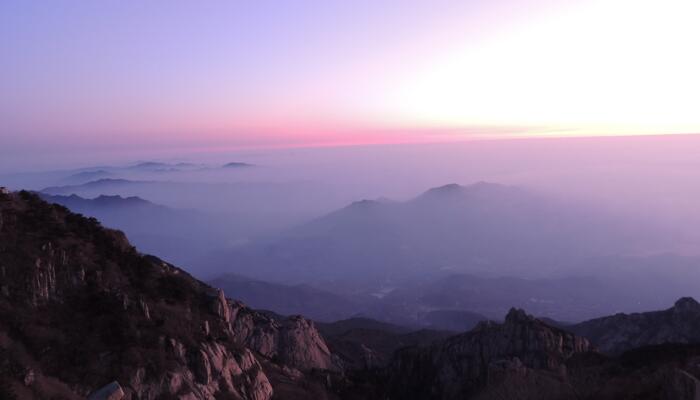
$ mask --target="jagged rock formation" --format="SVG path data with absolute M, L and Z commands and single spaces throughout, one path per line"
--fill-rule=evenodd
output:
M 619 314 L 587 321 L 568 327 L 571 331 L 591 339 L 602 351 L 617 354 L 637 347 L 668 343 L 700 343 L 700 303 L 689 296 L 678 300 L 671 308 L 661 311 L 627 314 Z
M 617 356 L 610 356 L 599 352 L 587 339 L 554 327 L 514 309 L 510 311 L 503 324 L 484 322 L 471 331 L 445 340 L 428 347 L 410 348 L 398 351 L 388 368 L 381 372 L 381 380 L 387 383 L 386 390 L 374 392 L 374 399 L 416 399 L 543 400 L 617 400 L 621 399 L 650 400 L 698 400 L 700 392 L 700 342 L 695 339 L 695 344 L 668 344 L 636 348 Z M 674 308 L 676 313 L 693 313 L 697 303 L 682 298 Z M 693 323 L 691 319 L 688 326 L 675 326 L 681 332 L 688 332 Z M 669 320 L 679 317 L 667 311 L 660 314 Z M 668 332 L 669 326 L 659 330 Z M 684 340 L 688 336 L 677 336 Z
M 298 317 L 279 321 L 257 312 L 194 279 L 182 270 L 154 257 L 139 255 L 120 232 L 102 228 L 97 221 L 73 214 L 61 206 L 47 204 L 32 193 L 0 193 L 0 348 L 8 364 L 15 366 L 9 373 L 11 384 L 29 398 L 82 398 L 115 380 L 126 399 L 151 399 L 162 398 L 205 399 L 220 398 L 266 400 L 272 397 L 275 385 L 266 373 L 266 368 L 302 387 L 325 386 L 308 380 L 313 371 L 338 369 L 325 343 L 311 321 Z
M 562 330 L 551 327 L 520 310 L 512 309 L 508 314 L 504 323 L 483 322 L 471 331 L 448 339 L 441 343 L 429 347 L 399 351 L 390 367 L 391 380 L 390 389 L 391 398 L 416 399 L 459 399 L 477 395 L 485 388 L 510 381 L 540 382 L 541 398 L 545 398 L 549 394 L 555 394 L 554 398 L 564 398 L 572 394 L 565 384 L 566 362 L 574 355 L 591 351 L 593 347 L 587 340 Z
M 302 370 L 321 369 L 333 370 L 338 368 L 325 342 L 316 329 L 313 322 L 300 316 L 293 316 L 281 321 L 273 320 L 238 303 L 234 303 L 230 308 L 233 316 L 232 329 L 232 334 L 247 346 L 268 358 L 279 360 L 283 364 Z

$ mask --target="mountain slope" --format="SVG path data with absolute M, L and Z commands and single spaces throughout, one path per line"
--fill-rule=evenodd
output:
M 503 324 L 484 322 L 470 332 L 448 338 L 432 345 L 399 350 L 390 363 L 381 373 L 384 384 L 383 389 L 375 393 L 376 398 L 412 400 L 449 400 L 466 399 L 489 400 L 618 400 L 694 400 L 700 396 L 700 344 L 671 344 L 637 348 L 618 357 L 610 357 L 599 353 L 587 339 L 549 325 L 528 315 L 521 310 L 512 309 Z
M 96 218 L 105 226 L 124 231 L 141 252 L 156 254 L 170 261 L 186 265 L 191 261 L 212 250 L 226 245 L 230 240 L 230 225 L 216 216 L 188 209 L 176 209 L 153 203 L 136 196 L 124 197 L 117 195 L 101 195 L 91 199 L 73 195 L 68 196 L 39 193 L 43 200 L 67 207 L 73 212 Z
M 419 331 L 366 318 L 352 318 L 331 323 L 324 323 L 318 324 L 318 329 L 326 339 L 333 353 L 337 354 L 347 368 L 356 370 L 369 369 L 386 366 L 395 351 L 403 347 L 418 346 L 425 346 L 442 339 L 452 336 L 454 332 L 424 329 Z
M 567 361 L 575 355 L 590 352 L 593 348 L 587 340 L 556 328 L 551 327 L 527 315 L 521 310 L 512 309 L 503 324 L 484 322 L 468 333 L 452 337 L 430 347 L 406 349 L 398 353 L 390 366 L 392 377 L 388 389 L 396 398 L 411 399 L 448 399 L 469 398 L 490 385 L 497 376 L 527 372 L 533 375 L 533 379 L 541 380 L 542 399 L 554 392 L 555 397 L 572 398 L 573 394 L 557 373 Z
M 587 321 L 567 327 L 567 329 L 590 338 L 601 350 L 611 353 L 620 353 L 637 347 L 673 343 L 700 343 L 700 304 L 692 298 L 680 298 L 671 308 L 661 311 L 627 314 L 619 314 Z
M 30 192 L 0 194 L 0 346 L 3 359 L 0 365 L 9 365 L 9 386 L 22 398 L 83 398 L 92 391 L 116 380 L 127 399 L 198 398 L 270 399 L 276 385 L 282 398 L 289 381 L 303 389 L 325 391 L 323 383 L 316 383 L 314 376 L 306 371 L 337 369 L 326 344 L 311 321 L 298 317 L 276 320 L 250 309 L 241 303 L 225 299 L 224 294 L 194 279 L 183 271 L 154 257 L 139 255 L 121 233 L 103 228 L 96 221 L 71 213 L 63 207 L 46 203 Z
M 381 286 L 410 281 L 417 281 L 450 273 L 465 273 L 538 277 L 560 271 L 587 257 L 629 250 L 643 240 L 644 231 L 628 229 L 624 222 L 602 212 L 549 199 L 520 188 L 487 183 L 479 183 L 466 186 L 452 184 L 432 189 L 407 202 L 360 201 L 269 240 L 207 261 L 218 268 L 258 278 L 273 277 L 282 281 L 299 283 L 344 281 L 365 285 L 371 283 Z

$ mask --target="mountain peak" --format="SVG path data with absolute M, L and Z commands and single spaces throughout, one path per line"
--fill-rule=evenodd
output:
M 141 162 L 134 165 L 129 168 L 133 168 L 137 169 L 141 168 L 145 168 L 147 169 L 150 168 L 159 168 L 166 167 L 169 165 L 161 162 L 148 161 L 144 161 L 146 162 Z
M 370 207 L 381 203 L 377 202 L 379 201 L 367 199 L 363 199 L 363 200 L 356 201 L 350 204 L 351 207 Z
M 461 185 L 456 183 L 452 183 L 432 188 L 423 193 L 420 197 L 442 197 L 444 198 L 454 196 L 459 196 L 467 193 L 480 192 L 488 190 L 493 190 L 504 187 L 503 185 L 483 181 L 479 181 L 472 184 L 466 185 Z
M 379 206 L 385 204 L 375 200 L 366 199 L 362 199 L 364 200 L 355 201 L 351 203 L 340 211 L 355 212 L 365 212 L 363 211 L 375 210 Z
M 93 199 L 95 203 L 105 205 L 109 204 L 112 205 L 152 205 L 153 203 L 140 197 L 136 196 L 123 197 L 119 195 L 101 195 Z M 80 198 L 79 195 L 75 197 Z
M 687 311 L 700 312 L 700 304 L 694 298 L 690 297 L 682 297 L 676 301 L 673 308 L 678 311 Z
M 250 167 L 254 165 L 248 163 L 242 162 L 228 162 L 221 167 L 226 168 L 235 168 Z
M 95 180 L 85 183 L 84 186 L 94 185 L 109 184 L 123 184 L 135 182 L 130 180 L 119 178 L 102 178 L 100 179 Z
M 437 187 L 432 188 L 425 192 L 425 194 L 446 195 L 461 193 L 465 188 L 465 187 L 456 183 L 451 183 Z
M 511 308 L 507 314 L 505 318 L 506 323 L 518 323 L 522 322 L 531 321 L 535 319 L 526 313 L 523 309 Z

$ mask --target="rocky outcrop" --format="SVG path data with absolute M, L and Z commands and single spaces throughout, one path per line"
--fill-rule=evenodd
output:
M 427 347 L 410 348 L 398 351 L 381 376 L 388 388 L 376 398 L 393 399 L 453 399 L 566 400 L 671 399 L 696 400 L 700 399 L 700 342 L 692 340 L 688 326 L 681 326 L 682 320 L 692 325 L 698 307 L 694 299 L 680 299 L 671 310 L 632 316 L 613 316 L 603 320 L 605 329 L 613 329 L 618 318 L 627 339 L 644 337 L 642 330 L 651 330 L 648 337 L 659 338 L 662 333 L 678 342 L 643 346 L 612 356 L 600 352 L 585 338 L 551 326 L 528 315 L 522 310 L 510 310 L 504 323 L 484 322 L 471 331 L 442 341 Z
M 508 314 L 504 323 L 483 322 L 470 332 L 450 338 L 433 346 L 403 350 L 398 352 L 389 368 L 390 379 L 389 392 L 391 398 L 414 399 L 460 399 L 478 395 L 486 388 L 501 387 L 517 387 L 528 382 L 547 382 L 542 388 L 541 398 L 549 398 L 544 394 L 551 393 L 556 399 L 574 395 L 566 384 L 566 362 L 575 355 L 592 351 L 593 347 L 586 339 L 550 326 L 528 315 L 522 310 L 512 309 Z M 514 386 L 507 382 L 521 382 Z
M 304 369 L 316 368 L 317 369 L 334 369 L 335 367 L 331 354 L 325 342 L 316 329 L 313 322 L 300 316 L 296 316 L 290 318 L 283 322 L 282 327 L 279 333 L 278 350 L 279 357 L 283 364 L 294 366 Z
M 226 298 L 224 293 L 194 279 L 182 270 L 155 257 L 138 254 L 120 232 L 105 229 L 95 220 L 73 214 L 61 206 L 47 204 L 30 192 L 0 194 L 0 213 L 3 223 L 0 230 L 0 334 L 8 338 L 6 344 L 0 343 L 0 350 L 21 348 L 24 354 L 11 378 L 19 384 L 31 389 L 27 398 L 49 398 L 53 396 L 48 388 L 59 385 L 64 391 L 60 397 L 115 398 L 153 400 L 157 398 L 267 400 L 272 397 L 276 383 L 265 370 L 291 371 L 284 376 L 285 384 L 294 386 L 297 381 L 306 381 L 298 389 L 301 393 L 313 384 L 314 375 L 303 375 L 307 371 L 334 369 L 333 357 L 312 322 L 301 317 L 276 320 Z M 32 374 L 25 373 L 31 365 Z
M 295 316 L 279 321 L 262 314 L 253 311 L 237 302 L 232 302 L 230 306 L 230 315 L 234 316 L 231 325 L 231 336 L 240 343 L 252 349 L 266 357 L 277 360 L 286 365 L 304 371 L 315 369 L 339 369 L 331 354 L 326 343 L 317 330 L 313 322 L 300 316 Z
M 628 314 L 620 314 L 591 320 L 574 325 L 568 328 L 573 332 L 591 339 L 602 351 L 613 354 L 618 354 L 631 349 L 643 346 L 670 343 L 700 343 L 700 303 L 689 297 L 678 299 L 673 307 L 662 311 Z
M 144 368 L 137 368 L 132 375 L 125 389 L 126 398 L 152 399 L 162 396 L 181 396 L 199 399 L 209 399 L 225 393 L 241 399 L 264 400 L 271 398 L 273 391 L 272 386 L 255 356 L 247 348 L 234 352 L 220 343 L 203 343 L 188 350 L 176 340 L 170 339 L 167 347 L 176 360 L 178 366 L 168 371 L 157 379 L 153 379 Z

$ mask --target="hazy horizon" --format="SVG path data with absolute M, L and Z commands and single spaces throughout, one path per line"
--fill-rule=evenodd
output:
M 104 159 L 128 155 L 130 159 L 171 156 L 162 154 L 230 148 L 269 148 L 457 141 L 474 138 L 700 133 L 693 96 L 699 89 L 700 56 L 689 50 L 700 32 L 692 17 L 699 11 L 696 2 L 678 0 L 662 4 L 624 0 L 579 2 L 498 0 L 489 2 L 441 0 L 437 2 L 288 2 L 266 3 L 212 2 L 205 8 L 182 2 L 84 4 L 63 0 L 49 4 L 9 1 L 0 4 L 0 90 L 6 94 L 0 102 L 2 169 L 30 159 L 63 158 L 80 153 L 102 154 Z

